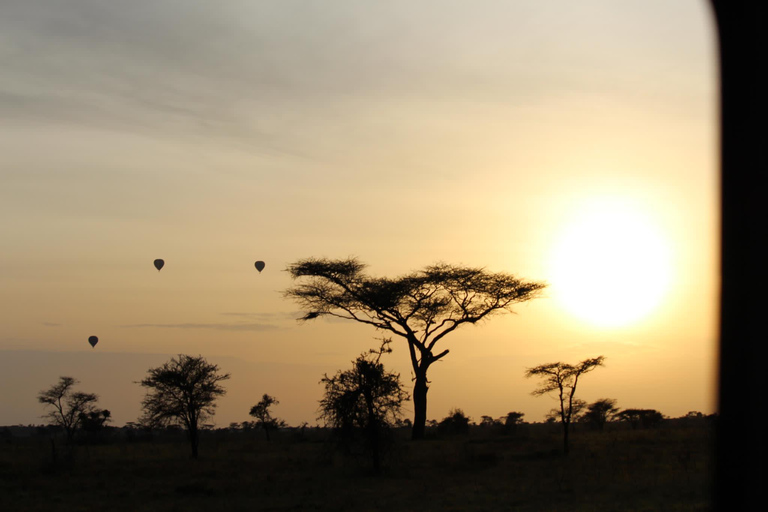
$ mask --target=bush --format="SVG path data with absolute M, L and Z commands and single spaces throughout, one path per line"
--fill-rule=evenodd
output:
M 616 418 L 622 421 L 628 421 L 633 429 L 642 428 L 652 428 L 658 426 L 664 418 L 660 412 L 653 409 L 626 409 L 619 412 L 616 416 Z
M 391 352 L 389 346 L 390 340 L 384 340 L 381 348 L 359 356 L 353 363 L 353 368 L 345 371 L 339 371 L 332 377 L 325 375 L 321 381 L 325 386 L 325 397 L 320 401 L 321 419 L 329 426 L 333 428 L 333 438 L 346 454 L 357 454 L 370 458 L 374 471 L 378 473 L 381 469 L 384 454 L 392 443 L 391 429 L 397 425 L 400 419 L 402 403 L 409 398 L 399 381 L 399 374 L 387 372 L 379 359 L 383 354 Z
M 460 408 L 455 408 L 450 411 L 449 415 L 438 423 L 438 433 L 442 435 L 465 435 L 469 433 L 469 424 L 471 420 Z

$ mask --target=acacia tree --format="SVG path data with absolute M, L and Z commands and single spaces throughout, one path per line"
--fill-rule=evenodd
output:
M 348 448 L 355 443 L 357 433 L 362 433 L 364 446 L 371 458 L 374 471 L 379 472 L 381 468 L 382 451 L 385 447 L 386 436 L 390 428 L 398 425 L 402 403 L 408 399 L 408 395 L 402 388 L 398 374 L 386 371 L 380 359 L 383 354 L 392 352 L 389 346 L 392 340 L 384 339 L 379 350 L 371 350 L 366 354 L 361 354 L 353 363 L 352 369 L 338 372 L 332 378 L 325 374 L 321 381 L 325 386 L 325 394 L 320 403 L 320 419 L 334 428 L 337 439 Z
M 454 408 L 449 411 L 449 414 L 438 423 L 437 427 L 439 432 L 443 434 L 454 435 L 465 435 L 469 433 L 469 427 L 471 420 L 460 408 Z
M 620 409 L 616 405 L 616 400 L 604 398 L 598 400 L 593 403 L 588 405 L 587 410 L 581 419 L 600 431 L 604 430 L 605 423 L 613 419 Z
M 256 425 L 262 428 L 265 432 L 267 441 L 270 441 L 270 430 L 274 430 L 285 426 L 285 422 L 278 418 L 272 417 L 271 413 L 269 409 L 274 405 L 278 405 L 279 401 L 274 397 L 267 394 L 264 394 L 260 402 L 253 406 L 248 414 L 256 418 Z
M 95 393 L 74 392 L 72 388 L 80 382 L 72 377 L 61 376 L 58 383 L 47 390 L 41 391 L 38 395 L 38 401 L 52 409 L 44 417 L 48 417 L 50 425 L 58 426 L 64 429 L 68 443 L 72 442 L 77 432 L 81 427 L 85 417 L 92 413 L 99 414 L 95 407 L 98 397 Z
M 654 409 L 626 409 L 616 413 L 616 418 L 622 421 L 626 421 L 630 423 L 632 429 L 656 427 L 664 418 L 663 414 Z
M 82 430 L 92 432 L 103 430 L 106 426 L 107 423 L 111 421 L 111 411 L 105 409 L 101 410 L 93 410 L 87 413 L 81 413 L 80 417 L 82 422 Z
M 140 422 L 145 425 L 163 427 L 178 424 L 187 430 L 192 452 L 192 458 L 198 458 L 199 428 L 203 421 L 215 413 L 215 400 L 226 393 L 220 382 L 230 378 L 229 374 L 219 374 L 218 366 L 207 362 L 202 356 L 195 357 L 179 354 L 178 359 L 174 358 L 159 367 L 149 369 L 147 377 L 139 383 L 148 390 L 142 402 L 143 412 Z
M 541 365 L 527 370 L 525 376 L 530 377 L 536 376 L 543 377 L 544 381 L 539 388 L 532 392 L 535 397 L 554 391 L 558 392 L 559 404 L 559 411 L 555 409 L 563 426 L 563 446 L 565 455 L 569 454 L 569 426 L 580 409 L 584 407 L 584 402 L 574 398 L 580 375 L 591 371 L 597 367 L 603 365 L 604 355 L 591 359 L 587 359 L 575 365 L 558 362 Z
M 475 324 L 497 313 L 509 311 L 514 304 L 530 300 L 546 286 L 542 283 L 524 281 L 505 273 L 491 273 L 484 269 L 442 264 L 436 264 L 397 278 L 374 278 L 363 273 L 365 266 L 356 259 L 336 260 L 309 258 L 289 265 L 287 269 L 293 279 L 302 281 L 284 292 L 286 296 L 295 300 L 306 312 L 302 319 L 309 320 L 323 316 L 331 316 L 360 322 L 397 335 L 407 342 L 414 378 L 413 398 L 414 412 L 412 439 L 420 439 L 424 436 L 427 413 L 428 368 L 449 353 L 448 349 L 439 351 L 437 344 L 446 336 L 464 324 Z
M 494 427 L 501 423 L 500 421 L 496 420 L 492 417 L 487 415 L 482 415 L 481 418 L 481 422 L 480 420 L 479 426 L 483 427 L 488 428 Z
M 519 425 L 524 423 L 523 417 L 525 413 L 514 411 L 508 413 L 505 417 L 501 418 L 503 421 L 505 427 L 505 431 L 512 433 L 516 432 Z

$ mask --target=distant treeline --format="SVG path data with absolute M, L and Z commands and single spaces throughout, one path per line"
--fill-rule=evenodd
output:
M 461 410 L 455 410 L 442 420 L 427 420 L 427 431 L 430 436 L 439 437 L 472 433 L 498 435 L 521 435 L 530 430 L 554 431 L 559 428 L 556 421 L 551 417 L 542 422 L 529 422 L 520 420 L 511 425 L 508 419 L 509 415 L 494 419 L 489 416 L 484 416 L 478 421 L 464 415 Z M 610 420 L 606 423 L 605 430 L 609 431 L 657 428 L 662 426 L 666 428 L 688 427 L 707 424 L 716 421 L 718 414 L 706 414 L 696 411 L 692 411 L 680 417 L 670 418 L 663 415 L 659 418 L 655 413 L 661 414 L 652 409 L 640 410 L 652 412 L 646 415 L 653 419 L 645 422 L 630 415 L 623 419 L 618 418 Z M 138 441 L 150 439 L 170 439 L 183 438 L 185 432 L 181 427 L 174 425 L 162 428 L 147 428 L 132 421 L 121 427 L 106 425 L 97 433 L 88 433 L 79 440 L 84 443 L 109 439 L 124 439 L 130 441 Z M 36 424 L 18 425 L 0 426 L 0 439 L 9 440 L 13 438 L 44 437 L 63 433 L 63 428 L 53 425 Z M 327 435 L 334 429 L 320 425 L 310 425 L 306 422 L 296 426 L 285 425 L 277 429 L 281 437 L 290 436 L 296 439 L 318 439 Z M 259 426 L 253 421 L 231 422 L 227 427 L 216 427 L 210 424 L 202 426 L 203 435 L 227 433 L 250 434 L 259 435 Z M 407 433 L 411 427 L 409 420 L 404 420 L 396 428 Z M 590 430 L 595 429 L 585 420 L 575 422 L 581 429 Z

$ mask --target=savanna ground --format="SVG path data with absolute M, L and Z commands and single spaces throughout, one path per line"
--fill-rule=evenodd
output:
M 409 441 L 406 430 L 397 433 L 398 439 L 382 475 L 373 475 L 364 461 L 343 456 L 323 441 L 328 432 L 309 428 L 302 434 L 288 429 L 274 434 L 268 443 L 260 431 L 208 431 L 201 441 L 199 460 L 191 460 L 183 435 L 156 435 L 149 439 L 129 440 L 116 432 L 105 442 L 78 446 L 69 458 L 57 447 L 57 460 L 54 464 L 49 436 L 7 437 L 0 442 L 0 510 L 5 511 L 252 511 L 256 510 L 373 511 L 698 511 L 710 509 L 713 429 L 710 422 L 681 423 L 670 420 L 651 430 L 631 430 L 622 425 L 608 425 L 605 432 L 590 431 L 579 424 L 573 433 L 570 456 L 562 456 L 559 425 L 525 424 L 514 435 L 476 426 L 465 436 L 432 437 L 418 442 Z

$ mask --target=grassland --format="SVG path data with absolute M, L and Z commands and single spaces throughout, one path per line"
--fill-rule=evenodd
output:
M 191 460 L 183 435 L 157 436 L 148 440 L 132 440 L 115 436 L 103 443 L 77 446 L 70 459 L 60 452 L 54 464 L 49 437 L 7 438 L 0 442 L 0 510 L 5 511 L 254 511 L 401 511 L 692 511 L 709 510 L 713 431 L 710 424 L 702 422 L 692 425 L 666 424 L 651 430 L 610 429 L 604 433 L 578 429 L 573 433 L 571 454 L 565 458 L 559 450 L 561 441 L 555 425 L 527 425 L 512 436 L 474 426 L 469 435 L 410 442 L 402 431 L 383 474 L 373 475 L 365 461 L 344 457 L 324 442 L 325 432 L 311 430 L 302 436 L 290 431 L 280 432 L 268 443 L 258 431 L 206 431 L 198 460 Z

